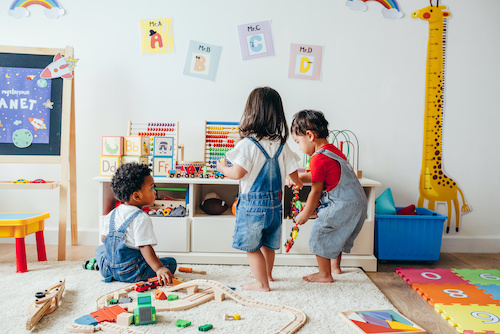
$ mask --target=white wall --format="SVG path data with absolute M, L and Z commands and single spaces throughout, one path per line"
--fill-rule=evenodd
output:
M 76 68 L 76 122 L 78 190 L 78 219 L 80 243 L 97 244 L 97 184 L 91 180 L 98 174 L 101 135 L 126 135 L 127 121 L 180 121 L 180 140 L 185 146 L 185 160 L 202 160 L 204 121 L 239 121 L 248 94 L 256 86 L 269 85 L 281 93 L 289 123 L 293 114 L 304 107 L 324 110 L 332 129 L 351 129 L 360 140 L 360 166 L 365 176 L 380 181 L 383 185 L 378 193 L 390 186 L 398 206 L 417 204 L 419 175 L 421 163 L 428 23 L 411 18 L 411 12 L 429 5 L 429 0 L 398 1 L 405 16 L 399 20 L 388 20 L 381 15 L 381 4 L 369 0 L 367 12 L 355 12 L 346 7 L 344 0 L 276 1 L 258 0 L 247 2 L 226 0 L 208 1 L 80 1 L 60 1 L 67 14 L 55 20 L 46 19 L 41 6 L 30 6 L 31 16 L 22 20 L 9 17 L 5 3 L 0 21 L 0 45 L 62 48 L 71 44 L 79 61 Z M 473 211 L 463 217 L 460 233 L 446 234 L 442 249 L 446 251 L 483 252 L 500 252 L 500 226 L 497 212 L 500 181 L 495 167 L 500 164 L 498 151 L 500 114 L 498 110 L 500 33 L 500 2 L 496 0 L 456 0 L 440 2 L 450 9 L 447 61 L 446 102 L 443 141 L 445 170 L 462 188 Z M 46 224 L 47 243 L 57 243 L 58 209 L 58 191 L 4 191 L 0 191 L 0 211 L 49 211 L 52 217 Z M 236 25 L 271 19 L 276 56 L 242 62 Z M 189 40 L 194 40 L 222 46 L 222 53 L 215 82 L 182 75 Z M 289 43 L 324 45 L 321 81 L 287 79 Z M 173 17 L 175 54 L 141 55 L 139 19 Z M 59 168 L 55 166 L 25 166 L 2 164 L 0 168 L 1 179 L 34 178 L 59 179 Z M 289 145 L 298 152 L 297 145 L 290 140 Z M 437 211 L 446 212 L 442 204 Z

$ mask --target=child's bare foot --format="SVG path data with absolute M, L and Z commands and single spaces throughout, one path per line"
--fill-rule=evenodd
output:
M 342 274 L 342 271 L 340 267 L 336 268 L 333 268 L 332 266 L 331 272 L 332 270 L 332 274 Z
M 267 287 L 266 287 L 261 283 L 257 281 L 255 281 L 250 283 L 249 283 L 242 286 L 242 290 L 249 291 L 254 291 L 269 292 L 271 288 Z
M 303 277 L 303 280 L 310 282 L 330 283 L 334 282 L 333 277 L 332 279 L 331 275 L 324 275 L 319 272 L 317 273 L 316 273 L 306 276 Z

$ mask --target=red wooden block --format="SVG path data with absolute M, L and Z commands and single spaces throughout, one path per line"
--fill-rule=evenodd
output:
M 354 320 L 351 321 L 355 324 L 366 333 L 381 333 L 396 332 L 400 332 L 402 331 L 398 329 L 394 329 L 380 326 L 362 322 Z
M 115 306 L 103 308 L 92 313 L 89 314 L 94 318 L 100 323 L 104 321 L 111 322 L 116 322 L 117 315 L 128 311 L 125 309 L 118 305 L 115 305 Z

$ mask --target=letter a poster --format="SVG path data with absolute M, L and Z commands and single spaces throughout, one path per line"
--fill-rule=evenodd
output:
M 16 68 L 0 67 L 0 143 L 13 143 L 19 147 L 12 135 L 17 132 L 16 136 L 21 134 L 26 137 L 30 137 L 29 142 L 22 147 L 26 147 L 33 143 L 48 144 L 49 140 L 50 112 L 54 104 L 50 101 L 51 95 L 51 80 L 46 80 L 40 77 L 41 69 L 31 68 Z
M 322 57 L 322 46 L 313 45 L 293 44 L 292 42 L 290 49 L 289 71 L 288 76 L 290 78 L 313 80 L 320 80 Z
M 159 18 L 157 19 L 146 19 L 140 20 L 142 54 L 170 53 L 174 52 L 172 22 L 172 18 Z

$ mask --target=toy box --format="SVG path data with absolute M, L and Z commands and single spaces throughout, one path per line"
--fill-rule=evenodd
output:
M 443 224 L 447 217 L 443 215 L 425 208 L 416 208 L 417 215 L 395 215 L 375 214 L 375 255 L 380 260 L 399 260 L 422 261 L 435 261 L 439 260 L 443 228 Z M 397 207 L 397 210 L 402 209 Z

